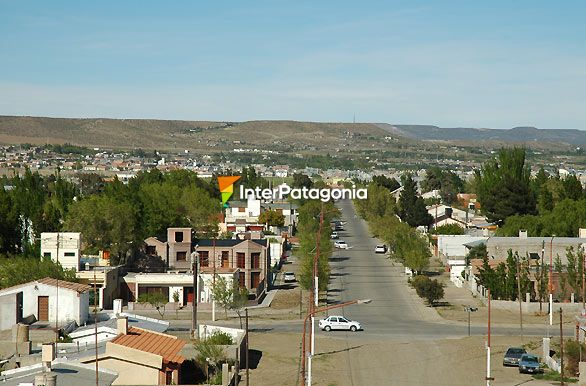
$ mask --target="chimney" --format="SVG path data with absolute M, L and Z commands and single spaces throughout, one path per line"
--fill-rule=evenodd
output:
M 527 230 L 521 229 L 519 231 L 519 238 L 522 239 L 527 239 L 528 235 Z
M 117 319 L 117 330 L 119 334 L 123 334 L 124 335 L 128 334 L 128 318 L 126 317 L 120 317 L 118 318 Z
M 586 228 L 579 228 L 579 238 L 586 238 Z
M 447 218 L 452 218 L 453 210 L 454 209 L 450 207 L 446 207 L 445 210 L 445 214 Z
M 42 354 L 41 361 L 42 359 L 43 368 L 50 370 L 52 367 L 52 362 L 56 357 L 55 347 L 54 343 L 46 343 L 42 345 Z
M 34 386 L 56 386 L 57 384 L 56 382 L 57 374 L 50 372 L 49 373 L 45 373 L 37 375 L 34 378 Z

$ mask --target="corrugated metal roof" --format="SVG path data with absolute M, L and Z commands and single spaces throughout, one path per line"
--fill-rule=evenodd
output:
M 38 283 L 53 286 L 57 286 L 57 280 L 52 278 L 47 277 L 42 279 L 20 284 L 0 290 L 0 293 L 4 293 L 18 288 L 23 288 Z M 73 290 L 79 293 L 82 293 L 90 290 L 92 287 L 88 285 L 59 280 L 59 288 L 63 288 Z
M 40 283 L 46 285 L 57 286 L 57 285 L 61 288 L 65 288 L 73 290 L 79 292 L 77 293 L 82 293 L 88 291 L 92 288 L 90 285 L 83 284 L 64 281 L 47 277 L 36 281 Z
M 171 362 L 180 364 L 186 359 L 178 354 L 186 343 L 185 341 L 181 340 L 174 336 L 150 331 L 134 327 L 129 327 L 128 334 L 122 334 L 115 338 L 112 343 L 162 356 L 164 362 Z

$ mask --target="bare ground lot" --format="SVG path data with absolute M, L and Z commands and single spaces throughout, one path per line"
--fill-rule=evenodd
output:
M 316 345 L 318 353 L 313 363 L 313 384 L 328 386 L 393 385 L 469 386 L 485 384 L 486 356 L 484 336 L 450 340 L 401 342 L 397 341 L 383 341 L 377 342 L 355 339 L 349 345 L 344 338 L 345 333 L 336 333 L 329 336 L 320 333 L 317 338 Z M 273 334 L 260 333 L 250 333 L 250 349 L 262 353 L 257 368 L 250 370 L 250 385 L 282 386 L 297 385 L 299 380 L 300 335 L 291 333 Z M 520 344 L 519 338 L 497 337 L 492 341 L 493 385 L 549 385 L 553 383 L 535 380 L 529 375 L 518 374 L 518 368 L 502 367 L 502 357 L 508 346 Z M 349 360 L 355 362 L 354 372 L 350 371 L 348 365 Z M 244 376 L 240 384 L 244 384 Z M 539 349 L 533 351 L 538 353 Z

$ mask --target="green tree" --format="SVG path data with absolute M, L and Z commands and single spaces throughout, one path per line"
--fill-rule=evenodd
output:
M 536 208 L 534 196 L 530 186 L 530 169 L 525 163 L 526 149 L 519 148 L 503 149 L 498 152 L 498 157 L 485 163 L 475 176 L 477 183 L 479 199 L 482 205 L 482 209 L 489 221 L 504 222 L 507 217 L 514 215 L 533 214 Z
M 401 186 L 399 182 L 394 178 L 390 178 L 383 175 L 379 175 L 372 178 L 372 182 L 377 185 L 385 188 L 390 192 L 391 192 L 397 189 Z
M 9 258 L 0 256 L 0 289 L 13 286 L 48 277 L 71 282 L 77 282 L 74 269 L 64 269 L 61 265 L 56 263 L 50 259 L 46 258 L 33 257 L 13 256 Z
M 311 188 L 313 184 L 313 182 L 310 178 L 310 177 L 304 174 L 300 173 L 295 173 L 294 172 L 293 177 L 292 187 L 300 188 L 304 187 Z
M 465 233 L 464 228 L 456 224 L 445 224 L 434 229 L 433 232 L 434 234 L 445 235 L 462 235 Z
M 433 217 L 428 213 L 423 200 L 417 193 L 416 184 L 411 175 L 409 173 L 402 175 L 403 190 L 400 195 L 398 204 L 399 206 L 399 215 L 403 221 L 404 221 L 412 227 L 423 226 L 429 227 L 433 222 Z
M 280 213 L 275 210 L 266 210 L 260 214 L 258 221 L 259 223 L 269 225 L 267 226 L 284 227 L 285 216 L 281 213 Z
M 422 298 L 426 299 L 429 305 L 433 307 L 436 302 L 444 297 L 444 285 L 438 282 L 436 279 L 432 280 L 426 276 L 417 276 L 413 281 L 413 285 L 418 295 Z
M 154 292 L 152 293 L 148 293 L 140 294 L 138 298 L 138 303 L 144 304 L 148 304 L 155 308 L 161 317 L 164 318 L 166 304 L 168 303 L 168 299 L 163 292 Z
M 135 209 L 126 202 L 119 202 L 107 196 L 90 196 L 71 205 L 63 226 L 66 231 L 79 232 L 83 233 L 86 253 L 96 253 L 100 250 L 111 250 L 111 265 L 118 265 L 128 254 L 136 249 L 141 239 L 138 227 L 138 215 Z
M 573 200 L 580 200 L 583 196 L 583 191 L 581 183 L 575 175 L 571 175 L 566 177 L 563 181 L 564 194 L 565 198 Z

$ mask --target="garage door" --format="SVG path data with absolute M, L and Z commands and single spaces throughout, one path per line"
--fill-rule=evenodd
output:
M 41 321 L 48 321 L 49 319 L 49 297 L 47 296 L 39 296 L 38 299 L 38 320 Z

